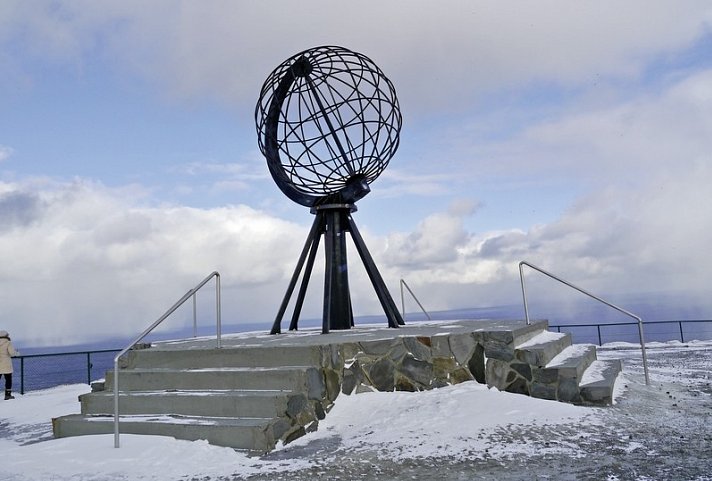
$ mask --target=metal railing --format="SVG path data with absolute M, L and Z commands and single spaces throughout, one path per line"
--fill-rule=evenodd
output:
M 612 323 L 597 323 L 548 325 L 550 329 L 555 329 L 561 333 L 563 328 L 570 332 L 574 329 L 589 328 L 596 328 L 598 346 L 603 346 L 603 337 L 602 328 L 613 328 L 625 326 L 637 326 L 637 322 L 614 322 Z M 685 320 L 671 320 L 645 321 L 645 326 L 676 325 L 675 337 L 679 336 L 680 343 L 686 343 L 684 325 L 689 323 L 694 324 L 712 324 L 712 319 L 687 319 Z M 672 331 L 664 331 L 662 336 L 658 332 L 658 337 L 662 337 L 666 341 L 672 340 L 668 335 Z M 615 335 L 615 339 L 619 340 L 623 334 L 619 333 Z M 649 345 L 650 331 L 648 328 L 647 335 Z
M 66 384 L 86 380 L 87 385 L 92 383 L 92 369 L 108 368 L 108 359 L 102 362 L 101 355 L 119 352 L 119 349 L 104 349 L 89 351 L 76 351 L 57 353 L 32 354 L 16 356 L 19 361 L 19 374 L 20 394 L 25 394 L 29 383 L 34 390 L 49 388 L 62 384 Z M 35 366 L 28 375 L 26 363 Z M 94 366 L 99 357 L 99 367 Z M 83 364 L 83 368 L 77 367 Z
M 646 386 L 650 384 L 646 350 L 643 331 L 643 322 L 640 317 L 595 295 L 543 269 L 525 261 L 519 262 L 519 270 L 526 322 L 528 326 L 530 323 L 527 298 L 523 272 L 523 266 L 527 266 L 585 295 L 606 305 L 623 314 L 633 318 L 637 320 L 639 338 L 641 349 Z
M 411 289 L 402 277 L 400 280 L 400 291 L 401 297 L 402 317 L 405 322 L 406 315 L 404 296 L 404 286 L 410 294 L 412 298 L 416 301 L 421 310 L 426 316 L 429 320 L 433 320 L 429 314 L 422 305 Z
M 195 296 L 198 291 L 214 277 L 216 280 L 216 342 L 217 348 L 221 348 L 221 311 L 220 288 L 220 275 L 216 270 L 209 275 L 195 287 L 190 290 L 160 317 L 144 331 L 132 342 L 117 354 L 114 359 L 114 377 L 113 381 L 114 399 L 114 448 L 120 448 L 119 413 L 119 359 L 143 339 L 190 298 L 193 297 L 194 329 L 194 335 L 197 335 L 196 321 Z

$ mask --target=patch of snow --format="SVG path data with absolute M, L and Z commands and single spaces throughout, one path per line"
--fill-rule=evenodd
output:
M 435 390 L 420 392 L 375 392 L 339 397 L 326 419 L 320 423 L 319 430 L 295 441 L 286 447 L 297 446 L 336 436 L 340 438 L 346 450 L 359 450 L 370 449 L 375 445 L 380 446 L 379 456 L 396 460 L 448 456 L 485 449 L 487 442 L 481 435 L 510 425 L 549 426 L 582 421 L 593 422 L 596 412 L 588 408 L 498 391 L 474 382 L 468 382 Z M 387 429 L 383 424 L 387 419 Z
M 605 380 L 604 374 L 606 369 L 606 365 L 603 361 L 595 360 L 584 372 L 581 379 L 580 384 L 584 385 Z
M 582 356 L 585 352 L 591 348 L 592 344 L 574 344 L 569 346 L 556 356 L 549 362 L 546 367 L 554 367 L 562 365 L 566 363 L 570 359 Z
M 516 346 L 517 349 L 522 349 L 546 343 L 558 340 L 565 336 L 565 333 L 561 333 L 549 331 L 543 331 L 525 342 Z

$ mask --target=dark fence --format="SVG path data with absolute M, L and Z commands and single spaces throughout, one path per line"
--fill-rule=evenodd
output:
M 27 391 L 43 389 L 64 384 L 89 383 L 104 376 L 105 372 L 113 368 L 113 360 L 119 349 L 103 350 L 23 355 L 13 359 L 15 363 L 15 383 L 19 383 L 20 393 L 23 394 Z
M 638 322 L 621 322 L 619 323 L 549 325 L 550 329 L 555 329 L 559 332 L 566 332 L 572 334 L 574 342 L 591 342 L 600 345 L 611 342 L 624 342 L 639 343 Z M 678 340 L 683 343 L 693 340 L 703 340 L 712 338 L 712 320 L 673 320 L 669 321 L 644 321 L 644 339 L 646 343 L 658 341 L 663 342 L 673 340 Z
M 119 349 L 100 350 L 59 353 L 23 355 L 13 359 L 16 373 L 15 382 L 19 384 L 20 392 L 43 389 L 64 384 L 89 383 L 104 376 L 106 371 L 113 369 L 113 360 Z M 621 323 L 550 325 L 550 329 L 571 333 L 574 341 L 578 343 L 587 342 L 601 344 L 617 341 L 639 343 L 637 322 L 624 322 Z M 712 320 L 676 320 L 672 321 L 652 321 L 644 322 L 645 342 L 677 340 L 684 342 L 696 339 L 700 340 L 712 339 Z

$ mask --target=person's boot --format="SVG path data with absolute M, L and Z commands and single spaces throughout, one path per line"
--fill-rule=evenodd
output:
M 13 397 L 10 390 L 6 390 L 5 393 L 5 400 L 15 399 L 14 395 Z

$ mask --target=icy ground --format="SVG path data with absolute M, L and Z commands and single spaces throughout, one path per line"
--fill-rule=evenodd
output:
M 89 436 L 53 440 L 50 418 L 79 411 L 77 395 L 90 390 L 86 385 L 65 386 L 27 394 L 12 401 L 0 401 L 0 481 L 145 480 L 219 481 L 236 480 L 473 480 L 477 479 L 552 480 L 712 480 L 712 341 L 702 342 L 654 344 L 648 350 L 652 386 L 645 386 L 639 348 L 626 344 L 611 344 L 599 349 L 599 358 L 623 358 L 625 372 L 619 379 L 615 405 L 607 408 L 580 407 L 491 390 L 474 382 L 422 393 L 373 393 L 341 397 L 317 431 L 262 457 L 250 457 L 235 450 L 162 437 L 121 435 L 121 449 L 113 448 L 113 435 Z

